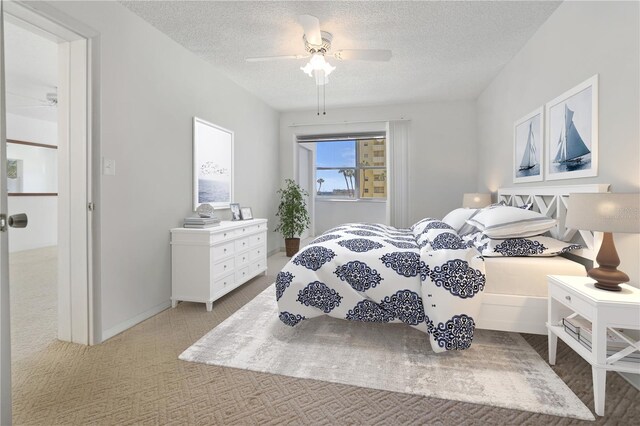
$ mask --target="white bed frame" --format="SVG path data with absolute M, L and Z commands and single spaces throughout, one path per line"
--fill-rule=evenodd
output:
M 585 185 L 539 187 L 504 188 L 498 189 L 498 201 L 503 201 L 509 205 L 517 206 L 533 202 L 533 209 L 557 220 L 557 225 L 550 232 L 553 237 L 565 241 L 578 242 L 587 248 L 572 252 L 578 256 L 591 260 L 595 259 L 595 248 L 599 246 L 601 235 L 588 231 L 569 229 L 565 225 L 569 193 L 597 193 L 608 192 L 610 184 L 592 184 Z M 480 315 L 477 322 L 478 328 L 505 331 L 530 333 L 535 334 L 548 334 L 545 325 L 547 319 L 547 297 L 511 295 L 484 293 Z

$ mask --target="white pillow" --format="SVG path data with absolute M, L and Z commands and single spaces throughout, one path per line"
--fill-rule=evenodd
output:
M 482 256 L 489 257 L 512 257 L 531 256 L 535 257 L 554 256 L 574 250 L 583 248 L 581 245 L 561 241 L 550 237 L 540 236 L 525 238 L 495 239 L 485 238 L 475 242 L 476 247 L 481 251 Z
M 464 208 L 458 208 L 448 213 L 441 221 L 451 226 L 457 233 L 461 229 L 466 222 L 478 209 Z
M 533 236 L 541 234 L 553 228 L 556 224 L 556 220 L 537 212 L 510 206 L 499 206 L 493 208 L 480 211 L 478 214 L 467 220 L 467 223 L 477 228 L 490 238 L 512 238 Z

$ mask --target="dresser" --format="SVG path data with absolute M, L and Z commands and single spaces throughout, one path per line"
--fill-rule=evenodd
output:
M 267 219 L 253 219 L 244 221 L 224 221 L 218 226 L 212 228 L 198 229 L 175 228 L 171 230 L 172 276 L 172 307 L 176 308 L 178 301 L 202 302 L 206 304 L 207 311 L 211 311 L 213 302 L 257 275 L 267 271 Z

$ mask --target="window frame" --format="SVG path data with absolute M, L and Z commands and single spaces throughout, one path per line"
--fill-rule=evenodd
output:
M 303 142 L 326 143 L 355 141 L 355 167 L 330 167 L 314 165 L 315 176 L 317 177 L 320 170 L 354 170 L 354 197 L 334 195 L 320 195 L 314 190 L 314 197 L 317 201 L 362 202 L 387 202 L 389 198 L 387 180 L 385 177 L 385 186 L 386 192 L 385 197 L 361 197 L 361 186 L 360 171 L 365 170 L 383 170 L 386 177 L 388 174 L 387 138 L 385 133 L 378 133 L 369 135 L 357 137 L 348 135 L 344 136 L 337 135 L 327 139 L 319 138 L 315 140 L 304 140 Z M 360 142 L 366 140 L 384 140 L 384 166 L 366 166 L 358 163 L 360 156 Z

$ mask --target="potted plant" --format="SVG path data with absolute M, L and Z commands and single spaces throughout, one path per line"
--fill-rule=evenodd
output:
M 291 257 L 298 252 L 300 244 L 300 240 L 299 236 L 309 227 L 310 221 L 307 210 L 305 199 L 309 194 L 299 186 L 296 182 L 291 179 L 285 179 L 286 188 L 282 188 L 277 191 L 280 197 L 280 201 L 276 215 L 279 219 L 279 223 L 274 231 L 281 233 L 285 240 L 286 256 Z

